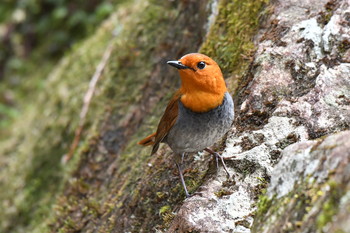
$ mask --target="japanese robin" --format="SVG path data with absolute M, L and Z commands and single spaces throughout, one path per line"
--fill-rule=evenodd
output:
M 234 106 L 232 98 L 228 91 L 220 68 L 216 62 L 209 57 L 205 55 L 197 53 L 192 53 L 184 56 L 177 61 L 167 61 L 168 64 L 178 69 L 181 80 L 181 87 L 174 95 L 168 104 L 164 113 L 158 125 L 157 131 L 143 139 L 138 144 L 146 146 L 153 145 L 152 154 L 156 153 L 161 142 L 168 144 L 175 154 L 175 162 L 179 173 L 180 179 L 185 191 L 186 197 L 190 197 L 184 181 L 181 165 L 185 153 L 196 152 L 204 150 L 215 156 L 218 167 L 218 160 L 220 159 L 227 174 L 229 176 L 226 166 L 222 157 L 217 153 L 208 148 L 224 136 L 231 126 L 234 118 Z

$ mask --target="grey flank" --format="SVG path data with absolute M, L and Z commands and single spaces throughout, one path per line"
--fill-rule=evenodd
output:
M 179 107 L 179 114 L 176 122 L 164 140 L 171 148 L 175 153 L 180 154 L 184 152 L 196 152 L 204 149 L 212 145 L 224 136 L 224 135 L 231 127 L 234 117 L 234 106 L 232 98 L 228 92 L 226 92 L 222 104 L 214 109 L 204 113 L 196 113 L 185 107 L 180 100 L 178 101 Z

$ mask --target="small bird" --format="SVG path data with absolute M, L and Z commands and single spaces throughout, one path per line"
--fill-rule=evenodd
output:
M 158 125 L 157 131 L 137 143 L 144 146 L 153 145 L 152 154 L 156 153 L 161 142 L 167 143 L 175 154 L 175 163 L 177 167 L 182 185 L 185 191 L 186 197 L 190 196 L 184 181 L 182 170 L 182 163 L 185 153 L 196 152 L 204 150 L 215 156 L 217 168 L 219 158 L 229 178 L 229 174 L 222 156 L 208 148 L 224 136 L 231 126 L 234 118 L 234 106 L 232 98 L 228 91 L 220 68 L 216 62 L 208 56 L 197 53 L 191 53 L 184 56 L 177 61 L 167 61 L 168 64 L 178 69 L 181 80 L 181 87 L 174 95 L 168 104 L 164 113 Z

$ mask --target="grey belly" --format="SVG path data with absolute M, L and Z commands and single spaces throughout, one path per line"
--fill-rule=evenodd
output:
M 229 93 L 225 93 L 224 99 L 222 104 L 216 108 L 206 113 L 196 113 L 184 107 L 182 103 L 179 100 L 179 115 L 177 121 L 169 132 L 164 141 L 169 145 L 174 152 L 180 154 L 184 152 L 196 152 L 204 149 L 212 145 L 224 136 L 225 133 L 229 130 L 234 118 L 234 110 L 232 98 Z

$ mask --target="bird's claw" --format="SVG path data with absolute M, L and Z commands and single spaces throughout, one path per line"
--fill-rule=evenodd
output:
M 203 197 L 203 193 L 201 192 L 196 192 L 198 191 L 195 192 L 191 194 L 186 195 L 186 198 L 189 198 L 194 196 L 198 196 Z
M 228 179 L 230 178 L 230 174 L 229 174 L 228 170 L 224 161 L 224 159 L 219 153 L 211 151 L 212 150 L 208 150 L 208 152 L 212 154 L 214 156 L 215 156 L 217 171 L 219 168 L 219 158 L 223 166 L 225 171 L 228 178 Z

